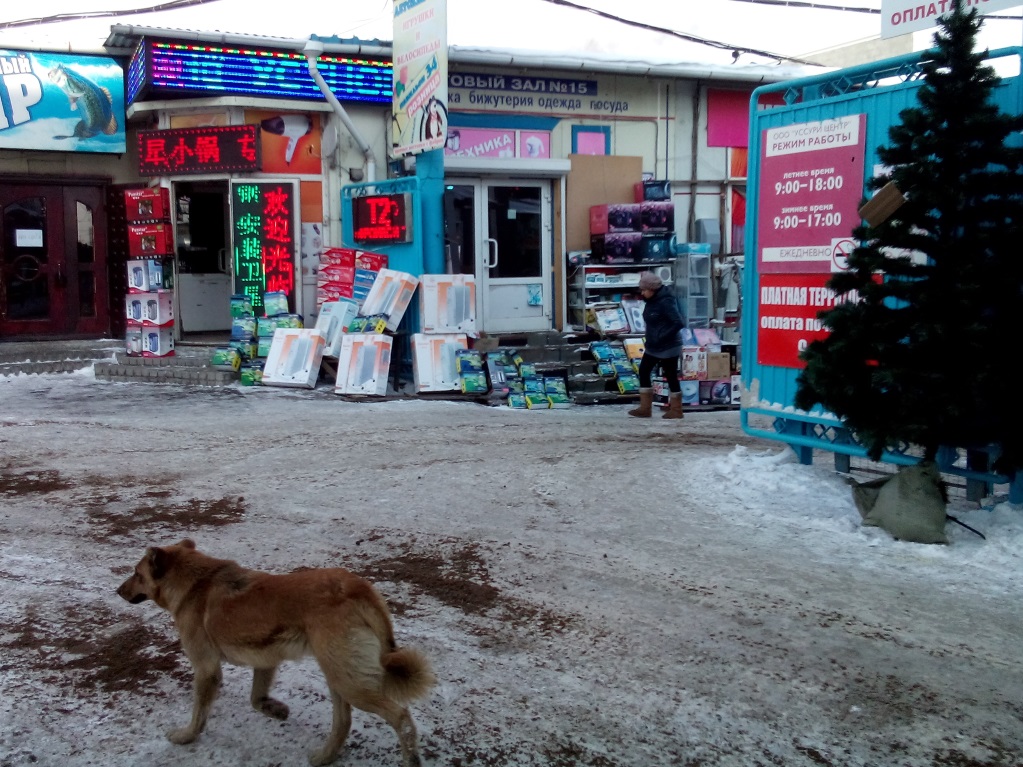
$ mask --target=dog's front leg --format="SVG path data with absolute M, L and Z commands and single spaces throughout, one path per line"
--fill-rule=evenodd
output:
M 269 717 L 285 721 L 289 715 L 289 709 L 287 705 L 269 695 L 269 691 L 276 673 L 277 667 L 269 668 L 254 668 L 253 673 L 253 681 L 250 699 L 252 706 L 258 711 Z
M 189 743 L 195 740 L 205 727 L 212 702 L 216 698 L 222 679 L 222 674 L 219 662 L 206 666 L 193 666 L 194 672 L 194 701 L 191 721 L 188 726 L 171 730 L 167 734 L 168 739 L 173 743 L 181 745 Z

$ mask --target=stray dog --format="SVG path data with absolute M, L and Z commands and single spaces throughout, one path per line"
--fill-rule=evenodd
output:
M 416 650 L 396 647 L 390 615 L 384 600 L 368 581 L 344 569 L 309 569 L 282 575 L 269 574 L 243 568 L 234 561 L 213 558 L 198 551 L 193 540 L 186 539 L 175 545 L 149 548 L 128 579 L 116 590 L 118 595 L 134 605 L 150 599 L 171 613 L 183 648 L 194 669 L 194 704 L 190 724 L 167 732 L 169 741 L 182 745 L 194 741 L 202 731 L 222 680 L 221 661 L 254 668 L 250 701 L 256 710 L 280 721 L 288 718 L 289 708 L 268 694 L 278 666 L 283 661 L 313 655 L 325 675 L 333 703 L 333 726 L 324 746 L 309 757 L 312 765 L 326 765 L 336 759 L 351 727 L 351 706 L 381 716 L 398 734 L 403 767 L 420 766 L 416 727 L 405 703 L 424 696 L 436 681 L 426 658 Z

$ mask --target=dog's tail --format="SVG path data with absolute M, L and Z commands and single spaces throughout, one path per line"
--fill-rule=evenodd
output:
M 425 696 L 436 682 L 436 678 L 427 659 L 420 651 L 410 648 L 398 648 L 382 654 L 381 661 L 384 669 L 383 688 L 385 695 L 390 699 L 401 704 L 405 704 L 411 701 Z

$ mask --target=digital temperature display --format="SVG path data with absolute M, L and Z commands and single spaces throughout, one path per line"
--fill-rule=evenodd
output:
M 410 193 L 399 194 L 369 195 L 352 198 L 353 238 L 356 242 L 377 244 L 400 243 L 412 242 L 412 235 Z

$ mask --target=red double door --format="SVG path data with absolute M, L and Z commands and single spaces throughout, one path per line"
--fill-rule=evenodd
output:
M 103 187 L 92 185 L 54 185 L 10 184 L 0 181 L 0 339 L 33 339 L 105 335 L 110 329 L 107 271 L 107 235 Z

